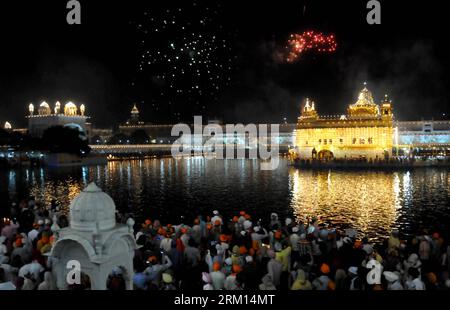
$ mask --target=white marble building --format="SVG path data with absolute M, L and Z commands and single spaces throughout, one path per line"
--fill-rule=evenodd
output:
M 82 273 L 89 276 L 92 290 L 106 290 L 107 279 L 113 268 L 122 267 L 126 272 L 124 277 L 127 289 L 132 289 L 133 267 L 133 258 L 136 245 L 133 235 L 133 220 L 129 219 L 126 225 L 116 223 L 115 214 L 116 208 L 113 199 L 92 182 L 70 203 L 70 226 L 56 231 L 57 239 L 51 253 L 53 264 L 53 272 L 56 276 L 58 289 L 64 289 L 68 287 L 67 275 L 72 270 L 71 261 L 79 262 Z

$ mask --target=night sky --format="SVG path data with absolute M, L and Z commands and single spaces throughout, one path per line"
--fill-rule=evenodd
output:
M 343 114 L 349 103 L 353 103 L 365 80 L 378 103 L 386 92 L 392 99 L 397 120 L 411 120 L 425 118 L 449 118 L 450 84 L 446 9 L 405 4 L 400 1 L 382 1 L 381 25 L 367 25 L 366 20 L 366 0 L 324 1 L 234 1 L 91 1 L 81 0 L 82 25 L 66 24 L 66 0 L 2 2 L 0 21 L 1 53 L 0 90 L 1 122 L 10 121 L 14 127 L 24 127 L 28 104 L 45 100 L 53 106 L 55 101 L 84 103 L 95 127 L 112 127 L 127 119 L 133 103 L 137 103 L 143 120 L 156 123 L 192 122 L 194 115 L 221 119 L 226 122 L 280 122 L 284 117 L 293 122 L 299 114 L 299 106 L 306 97 L 314 98 L 319 114 Z M 338 47 L 333 53 L 305 52 L 294 62 L 287 62 L 279 55 L 284 53 L 289 35 L 309 30 L 334 35 Z

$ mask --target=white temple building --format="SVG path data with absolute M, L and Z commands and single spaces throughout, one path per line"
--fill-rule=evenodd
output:
M 90 183 L 80 194 L 73 199 L 70 206 L 70 226 L 56 231 L 56 242 L 52 249 L 51 255 L 53 263 L 53 272 L 56 277 L 58 289 L 66 289 L 69 283 L 67 276 L 72 269 L 70 261 L 78 261 L 81 268 L 81 273 L 88 276 L 93 290 L 106 290 L 108 276 L 114 268 L 120 267 L 126 271 L 124 276 L 127 289 L 132 289 L 134 251 L 136 247 L 133 231 L 134 220 L 128 219 L 127 225 L 117 224 L 115 216 L 116 210 L 115 204 L 112 198 L 101 190 L 95 183 Z
M 25 117 L 28 119 L 28 131 L 31 136 L 41 137 L 46 129 L 53 126 L 62 126 L 74 128 L 80 131 L 84 136 L 89 137 L 90 135 L 90 123 L 86 122 L 89 117 L 85 115 L 85 110 L 86 108 L 84 104 L 78 106 L 71 102 L 66 103 L 62 109 L 61 104 L 58 100 L 54 105 L 53 112 L 50 106 L 47 102 L 43 101 L 38 107 L 36 112 L 35 106 L 31 103 L 28 105 L 29 115 Z

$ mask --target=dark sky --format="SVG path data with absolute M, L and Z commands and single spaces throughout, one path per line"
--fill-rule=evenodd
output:
M 66 0 L 2 2 L 0 21 L 1 54 L 0 63 L 0 122 L 11 121 L 15 127 L 24 125 L 29 102 L 37 104 L 44 99 L 52 105 L 57 100 L 84 103 L 95 127 L 111 127 L 127 118 L 133 103 L 137 102 L 144 120 L 156 123 L 191 121 L 194 114 L 200 114 L 207 118 L 218 117 L 227 122 L 279 122 L 284 116 L 291 122 L 297 118 L 301 102 L 307 95 L 315 100 L 320 114 L 343 114 L 349 103 L 354 102 L 363 82 L 367 80 L 377 102 L 386 92 L 392 98 L 397 119 L 405 120 L 428 118 L 441 118 L 449 113 L 450 81 L 445 8 L 410 4 L 406 5 L 401 1 L 382 1 L 382 25 L 367 25 L 366 20 L 366 0 L 327 1 L 323 0 L 305 1 L 196 1 L 195 7 L 189 1 L 80 1 L 82 10 L 82 25 L 69 26 L 66 22 Z M 174 72 L 174 67 L 157 59 L 142 71 L 137 70 L 143 53 L 173 53 L 169 43 L 179 46 L 199 35 L 196 46 L 211 47 L 211 38 L 226 40 L 226 48 L 217 47 L 207 56 L 211 66 L 220 71 L 211 73 L 215 80 L 209 79 L 204 66 L 190 68 L 185 59 L 193 55 L 180 53 L 180 63 Z M 276 60 L 276 52 L 283 48 L 290 33 L 302 32 L 306 30 L 313 30 L 335 35 L 338 44 L 337 51 L 331 54 L 306 53 L 295 63 L 283 63 Z M 177 16 L 177 25 L 187 25 L 190 37 L 185 40 L 174 28 L 157 36 L 152 32 L 158 22 L 168 21 L 177 8 L 184 8 Z M 183 69 L 189 70 L 183 78 L 177 76 L 170 80 L 168 76 Z M 189 76 L 197 69 L 202 70 L 201 77 L 197 80 Z M 206 16 L 209 20 L 207 26 L 194 26 Z M 140 24 L 148 31 L 147 37 L 135 27 Z M 197 93 L 189 93 L 193 88 Z

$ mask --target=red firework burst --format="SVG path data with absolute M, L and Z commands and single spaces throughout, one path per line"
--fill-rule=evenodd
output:
M 306 52 L 329 53 L 335 52 L 337 45 L 334 34 L 326 35 L 320 32 L 310 31 L 306 31 L 300 34 L 291 34 L 288 41 L 286 62 L 293 62 L 299 58 L 302 54 Z

